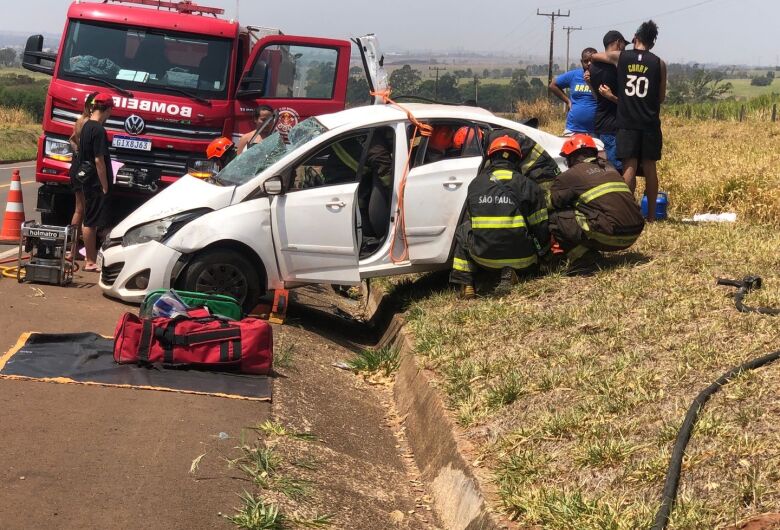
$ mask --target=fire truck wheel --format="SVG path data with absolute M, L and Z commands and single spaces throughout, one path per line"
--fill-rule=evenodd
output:
M 231 296 L 237 300 L 246 314 L 253 309 L 262 293 L 259 276 L 249 260 L 245 256 L 238 252 L 226 249 L 215 249 L 203 253 L 193 258 L 188 267 L 184 279 L 184 289 L 209 294 L 223 294 Z

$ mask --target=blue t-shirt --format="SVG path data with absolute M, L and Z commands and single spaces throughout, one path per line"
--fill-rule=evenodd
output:
M 571 70 L 556 77 L 555 84 L 563 90 L 569 88 L 569 98 L 571 101 L 571 109 L 567 115 L 566 126 L 567 130 L 575 132 L 581 132 L 593 134 L 594 130 L 595 115 L 597 108 L 597 100 L 593 95 L 590 86 L 584 81 L 584 70 L 580 67 L 579 69 Z

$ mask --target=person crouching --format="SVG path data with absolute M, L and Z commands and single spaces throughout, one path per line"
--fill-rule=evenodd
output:
M 450 281 L 461 286 L 461 297 L 469 299 L 475 296 L 473 275 L 478 266 L 488 270 L 501 270 L 501 279 L 494 292 L 500 295 L 508 293 L 512 285 L 517 282 L 517 272 L 529 272 L 535 269 L 539 258 L 549 252 L 550 242 L 545 195 L 537 184 L 520 173 L 518 166 L 522 157 L 519 142 L 507 135 L 493 139 L 488 148 L 488 164 L 469 185 L 466 200 L 466 218 L 456 230 L 456 244 Z
M 644 219 L 631 191 L 619 173 L 598 156 L 597 146 L 592 137 L 584 134 L 576 134 L 564 143 L 560 154 L 565 159 L 569 169 L 556 177 L 551 188 L 551 210 L 549 215 L 550 231 L 565 252 L 569 263 L 569 272 L 573 274 L 594 272 L 599 251 L 616 251 L 628 248 L 637 240 L 644 227 Z

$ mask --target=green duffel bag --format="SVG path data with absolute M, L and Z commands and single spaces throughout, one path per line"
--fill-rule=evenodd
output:
M 212 315 L 218 315 L 235 320 L 241 320 L 243 315 L 241 307 L 233 297 L 227 295 L 213 294 L 208 294 L 197 292 L 173 290 L 180 299 L 191 308 L 206 306 Z M 152 308 L 155 302 L 170 289 L 158 289 L 148 293 L 141 305 L 139 316 L 143 318 L 147 318 L 152 316 Z

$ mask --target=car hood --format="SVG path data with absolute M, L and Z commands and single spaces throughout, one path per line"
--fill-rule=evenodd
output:
M 216 210 L 226 207 L 230 204 L 235 188 L 231 186 L 224 187 L 215 185 L 189 175 L 185 175 L 143 204 L 117 225 L 110 233 L 110 238 L 121 238 L 129 229 L 142 224 L 153 221 L 179 213 L 199 208 L 208 208 Z

